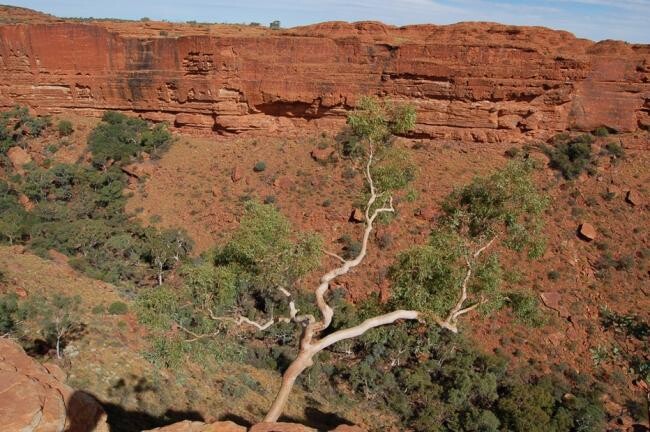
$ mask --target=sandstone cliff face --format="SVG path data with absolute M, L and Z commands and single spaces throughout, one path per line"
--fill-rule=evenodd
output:
M 110 109 L 136 112 L 149 119 L 169 121 L 177 126 L 223 133 L 236 133 L 252 130 L 292 132 L 310 126 L 326 128 L 342 124 L 345 111 L 354 105 L 360 94 L 378 95 L 411 102 L 419 109 L 417 135 L 481 141 L 519 140 L 569 128 L 590 130 L 603 125 L 624 132 L 650 126 L 650 46 L 608 41 L 597 44 L 560 31 L 482 23 L 396 27 L 369 22 L 351 24 L 334 22 L 280 31 L 239 26 L 198 26 L 145 23 L 62 22 L 53 19 L 31 24 L 0 25 L 0 107 L 24 103 L 42 112 L 76 111 L 91 114 Z

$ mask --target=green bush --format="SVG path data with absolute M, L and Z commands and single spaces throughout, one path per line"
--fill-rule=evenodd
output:
M 120 113 L 107 111 L 102 118 L 102 122 L 95 127 L 88 138 L 88 146 L 93 156 L 93 162 L 98 165 L 103 165 L 110 161 L 121 163 L 126 163 L 143 152 L 147 152 L 153 157 L 158 157 L 171 146 L 172 138 L 165 124 L 158 124 L 152 127 L 145 120 L 129 117 Z
M 253 170 L 255 172 L 262 172 L 266 170 L 266 162 L 262 161 L 259 161 L 254 165 Z
M 111 303 L 108 308 L 108 313 L 112 315 L 123 315 L 127 313 L 128 311 L 128 307 L 126 303 L 120 301 L 116 301 L 116 302 Z
M 597 137 L 606 137 L 609 135 L 609 131 L 608 128 L 604 127 L 599 127 L 593 131 L 593 135 Z
M 0 336 L 14 332 L 18 326 L 18 321 L 15 315 L 18 310 L 18 297 L 13 293 L 9 294 L 6 294 L 0 297 Z
M 512 292 L 507 295 L 510 306 L 516 319 L 526 325 L 533 327 L 538 327 L 544 325 L 546 321 L 546 317 L 541 313 L 539 301 L 535 295 L 531 293 L 521 292 Z
M 605 145 L 605 149 L 609 155 L 616 159 L 624 159 L 625 157 L 625 152 L 622 146 L 614 142 L 610 142 Z
M 57 123 L 57 128 L 59 135 L 64 137 L 67 136 L 71 135 L 74 131 L 74 129 L 73 125 L 70 121 L 66 120 L 62 120 Z
M 573 179 L 586 170 L 591 174 L 594 170 L 595 161 L 592 155 L 591 145 L 593 138 L 589 135 L 582 135 L 575 138 L 558 137 L 553 141 L 556 143 L 554 147 L 546 147 L 545 152 L 550 159 L 550 167 L 560 171 L 566 179 Z
M 191 247 L 191 243 L 183 233 L 177 230 L 157 231 L 153 228 L 146 229 L 128 217 L 125 211 L 125 198 L 122 192 L 126 183 L 125 174 L 116 166 L 102 171 L 80 165 L 56 164 L 48 168 L 34 167 L 28 170 L 26 175 L 18 178 L 19 183 L 14 187 L 29 197 L 36 205 L 31 212 L 27 213 L 17 201 L 18 191 L 4 182 L 0 183 L 0 239 L 10 242 L 25 242 L 33 251 L 46 256 L 48 249 L 55 249 L 71 257 L 69 265 L 91 277 L 114 283 L 134 282 L 145 285 L 184 258 Z
M 500 358 L 482 353 L 474 348 L 472 342 L 434 329 L 425 331 L 415 323 L 378 329 L 354 342 L 350 349 L 361 361 L 349 362 L 343 356 L 333 371 L 323 369 L 320 376 L 314 379 L 321 387 L 330 381 L 332 376 L 342 376 L 355 392 L 390 409 L 402 420 L 404 426 L 418 432 L 445 431 L 476 431 L 555 432 L 602 431 L 604 426 L 605 414 L 599 398 L 599 389 L 583 377 L 554 374 L 542 375 L 531 370 L 511 368 Z
M 4 155 L 12 146 L 20 145 L 23 140 L 29 137 L 40 136 L 45 129 L 50 125 L 50 121 L 49 117 L 33 117 L 30 115 L 27 107 L 16 106 L 8 111 L 0 112 L 0 155 Z

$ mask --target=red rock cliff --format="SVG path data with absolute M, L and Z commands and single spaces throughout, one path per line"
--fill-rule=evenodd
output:
M 507 26 L 485 23 L 394 27 L 372 22 L 350 24 L 334 22 L 279 31 L 243 26 L 174 25 L 166 23 L 74 22 L 45 17 L 0 26 L 0 107 L 26 103 L 41 112 L 79 111 L 94 114 L 106 109 L 138 112 L 149 119 L 170 121 L 176 125 L 232 134 L 248 130 L 283 131 L 300 130 L 308 125 L 327 127 L 342 121 L 345 113 L 361 94 L 374 94 L 412 102 L 419 111 L 417 133 L 423 136 L 473 140 L 485 142 L 512 140 L 573 128 L 587 131 L 603 125 L 624 132 L 650 127 L 650 46 L 609 41 L 597 43 L 573 37 L 570 33 L 540 28 Z

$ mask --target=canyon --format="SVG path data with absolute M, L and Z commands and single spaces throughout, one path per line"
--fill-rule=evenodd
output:
M 345 122 L 345 114 L 362 95 L 377 95 L 416 106 L 419 120 L 413 137 L 481 142 L 517 142 L 544 137 L 568 129 L 589 131 L 601 126 L 624 133 L 650 128 L 650 46 L 613 41 L 591 42 L 566 32 L 537 27 L 521 27 L 487 23 L 463 23 L 443 26 L 423 25 L 395 27 L 375 22 L 330 22 L 278 31 L 258 26 L 61 19 L 34 12 L 4 8 L 0 11 L 4 24 L 0 26 L 0 108 L 26 104 L 40 114 L 57 114 L 68 111 L 95 116 L 108 109 L 136 113 L 149 120 L 164 121 L 188 131 L 223 134 L 254 132 L 292 134 L 308 128 L 333 131 Z

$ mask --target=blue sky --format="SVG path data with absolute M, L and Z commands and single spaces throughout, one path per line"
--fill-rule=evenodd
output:
M 421 23 L 446 24 L 461 21 L 489 21 L 525 25 L 538 25 L 571 31 L 579 36 L 595 40 L 617 39 L 641 43 L 650 43 L 650 0 L 552 0 L 548 1 L 514 0 L 349 0 L 247 0 L 229 1 L 207 0 L 48 0 L 4 0 L 13 5 L 27 7 L 66 17 L 108 17 L 130 19 L 145 17 L 175 21 L 194 20 L 198 21 L 239 23 L 255 21 L 266 24 L 278 18 L 285 27 L 332 20 L 356 21 L 361 20 L 377 20 L 398 25 Z

